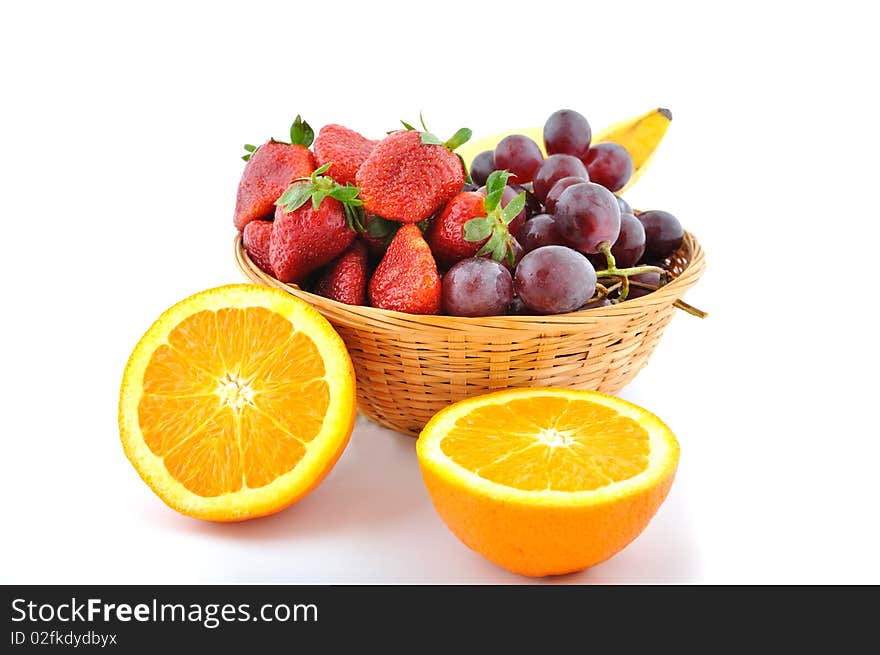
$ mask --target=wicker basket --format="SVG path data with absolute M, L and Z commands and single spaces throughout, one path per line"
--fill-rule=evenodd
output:
M 646 363 L 676 310 L 673 305 L 700 277 L 706 267 L 703 252 L 694 236 L 687 232 L 681 249 L 672 257 L 674 279 L 658 291 L 612 306 L 553 316 L 506 316 L 475 318 L 415 315 L 339 303 L 281 282 L 262 272 L 251 261 L 236 236 L 235 259 L 242 273 L 252 282 L 280 288 L 310 303 L 330 321 L 346 343 L 355 368 L 360 412 L 379 424 L 415 436 L 437 411 L 463 398 L 509 387 L 554 386 L 587 389 L 613 394 L 629 383 Z

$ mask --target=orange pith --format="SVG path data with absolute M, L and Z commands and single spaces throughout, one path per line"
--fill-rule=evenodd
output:
M 543 396 L 512 400 L 502 405 L 486 405 L 457 420 L 453 431 L 441 441 L 441 449 L 453 461 L 483 478 L 506 486 L 527 490 L 584 491 L 632 478 L 647 467 L 650 450 L 648 433 L 634 420 L 619 415 L 613 410 L 590 402 Z
M 216 520 L 239 520 L 277 511 L 310 490 L 330 468 L 347 441 L 355 416 L 354 377 L 344 345 L 326 321 L 306 304 L 280 291 L 246 285 L 233 285 L 197 294 L 167 311 L 137 345 L 126 370 L 120 403 L 120 426 L 125 451 L 141 475 L 169 505 L 189 515 Z

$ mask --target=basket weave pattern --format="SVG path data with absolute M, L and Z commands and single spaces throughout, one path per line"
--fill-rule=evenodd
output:
M 676 310 L 673 305 L 701 276 L 705 267 L 703 252 L 693 235 L 686 233 L 682 248 L 672 257 L 674 280 L 654 293 L 613 306 L 554 316 L 506 316 L 475 318 L 412 315 L 367 307 L 345 305 L 280 282 L 258 269 L 249 259 L 238 236 L 235 242 L 236 263 L 247 279 L 259 284 L 280 288 L 310 303 L 333 324 L 348 348 L 356 372 L 360 412 L 381 425 L 415 436 L 435 413 L 451 403 L 467 397 L 509 387 L 558 386 L 616 393 L 635 377 L 648 360 Z

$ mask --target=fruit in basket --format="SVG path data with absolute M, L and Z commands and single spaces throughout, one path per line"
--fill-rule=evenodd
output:
M 484 192 L 466 192 L 458 194 L 446 206 L 440 216 L 429 225 L 425 236 L 433 252 L 442 266 L 449 266 L 462 259 L 475 256 L 487 256 L 499 261 L 506 260 L 509 266 L 514 266 L 522 250 L 511 233 L 511 226 L 518 221 L 524 221 L 523 213 L 525 202 L 524 193 L 513 197 L 505 204 L 503 200 L 505 193 L 514 193 L 505 183 L 511 175 L 505 171 L 495 171 L 489 177 Z
M 623 213 L 620 217 L 620 231 L 617 239 L 611 248 L 611 252 L 615 259 L 617 267 L 624 268 L 635 266 L 641 259 L 644 253 L 646 240 L 644 226 L 633 214 Z
M 251 220 L 271 218 L 275 209 L 274 204 L 276 200 L 287 188 L 292 180 L 310 176 L 316 167 L 314 157 L 308 147 L 312 143 L 313 131 L 298 115 L 290 130 L 291 143 L 271 140 L 258 147 L 247 145 L 248 154 L 244 157 L 247 162 L 238 187 L 234 217 L 234 225 L 240 232 Z
M 546 212 L 552 215 L 555 211 L 559 197 L 567 188 L 576 184 L 589 181 L 588 179 L 582 177 L 571 176 L 564 177 L 555 182 L 546 196 L 544 203 Z
M 541 165 L 536 173 L 533 185 L 535 194 L 540 201 L 546 202 L 548 194 L 555 184 L 560 180 L 567 177 L 577 177 L 589 182 L 589 173 L 583 162 L 574 156 L 562 154 L 555 154 L 548 157 Z
M 274 272 L 271 266 L 270 255 L 270 244 L 271 234 L 273 227 L 273 222 L 262 220 L 252 220 L 245 227 L 242 234 L 242 244 L 254 264 L 264 272 L 274 276 Z
M 540 314 L 554 314 L 574 311 L 586 303 L 594 295 L 597 280 L 594 268 L 583 254 L 564 246 L 551 245 L 538 248 L 525 255 L 517 266 L 514 279 L 515 293 L 529 309 Z
M 630 277 L 630 281 L 650 286 L 652 288 L 645 288 L 633 283 L 630 287 L 627 299 L 632 299 L 642 297 L 647 295 L 661 286 L 661 277 L 659 272 L 648 272 L 637 274 Z
M 480 153 L 476 156 L 470 166 L 470 174 L 474 184 L 478 186 L 485 185 L 490 174 L 496 170 L 494 159 L 494 150 L 488 150 Z
M 680 247 L 683 240 L 684 232 L 682 225 L 675 216 L 667 212 L 659 210 L 651 210 L 638 213 L 638 219 L 644 227 L 646 236 L 645 259 L 662 260 L 670 256 Z
M 514 192 L 517 195 L 524 192 L 526 201 L 525 204 L 525 215 L 527 219 L 544 211 L 544 207 L 528 186 L 521 185 L 508 181 L 508 185 Z
M 437 512 L 448 528 L 466 545 L 498 566 L 523 575 L 538 576 L 568 573 L 596 565 L 618 553 L 644 530 L 666 497 L 674 479 L 679 458 L 679 443 L 666 425 L 647 410 L 617 398 L 589 391 L 547 388 L 510 389 L 461 401 L 437 413 L 422 430 L 417 443 L 417 455 L 424 482 Z
M 466 181 L 465 170 L 461 160 L 453 151 L 470 134 L 461 130 L 449 141 L 442 143 L 430 133 L 408 129 L 391 133 L 376 146 L 357 172 L 356 181 L 365 210 L 385 218 L 405 223 L 416 223 L 428 218 L 461 190 Z
M 497 170 L 508 170 L 514 177 L 514 181 L 519 184 L 524 184 L 532 181 L 535 174 L 544 160 L 543 154 L 535 141 L 527 136 L 519 134 L 513 134 L 502 139 L 494 149 L 494 160 Z
M 574 156 L 580 159 L 584 158 L 589 150 L 592 136 L 591 128 L 585 117 L 576 111 L 568 109 L 562 109 L 553 113 L 547 120 L 543 128 L 543 140 L 547 154 L 565 154 Z
M 500 208 L 504 208 L 519 195 L 527 193 L 525 190 L 516 191 L 523 188 L 518 186 L 513 186 L 509 184 L 503 188 L 500 204 Z M 523 208 L 507 225 L 509 231 L 513 236 L 517 235 L 519 230 L 526 221 L 526 209 L 524 204 Z M 485 196 L 489 194 L 485 185 L 476 190 L 477 192 Z
M 124 452 L 142 478 L 166 504 L 185 515 L 215 521 L 239 521 L 277 512 L 307 494 L 329 471 L 347 444 L 356 416 L 355 375 L 345 345 L 330 325 L 313 307 L 281 290 L 251 285 L 233 285 L 200 292 L 170 308 L 153 324 L 134 349 L 124 372 L 119 403 L 119 426 Z
M 633 172 L 633 163 L 632 158 L 624 147 L 616 143 L 608 142 L 597 144 L 590 149 L 584 161 L 588 170 L 590 180 L 603 186 L 613 192 L 623 188 L 629 180 Z
M 616 241 L 620 230 L 620 213 L 618 204 L 613 194 L 600 185 L 590 182 L 586 182 L 566 188 L 558 199 L 554 215 L 557 227 L 561 235 L 570 245 L 587 254 L 599 253 L 599 244 L 605 242 L 612 244 Z
M 323 175 L 330 164 L 326 164 L 312 173 L 308 181 L 296 181 L 276 201 L 276 215 L 270 241 L 270 262 L 277 279 L 283 282 L 299 283 L 312 272 L 325 265 L 345 251 L 355 238 L 353 224 L 359 214 L 361 201 L 357 197 L 356 187 L 338 185 L 331 177 Z
M 371 306 L 379 308 L 415 314 L 436 314 L 440 313 L 441 297 L 441 284 L 435 260 L 419 228 L 413 224 L 405 224 L 398 230 L 370 281 L 368 287 L 368 293 Z
M 335 262 L 331 263 L 321 276 L 315 286 L 314 293 L 348 305 L 366 305 L 366 293 L 368 258 L 367 246 L 361 241 L 356 240 L 351 245 Z
M 513 298 L 513 284 L 510 272 L 500 263 L 491 259 L 480 257 L 472 257 L 458 262 L 447 271 L 442 281 L 442 303 L 445 313 L 454 316 L 475 317 L 501 315 L 505 314 Z
M 319 167 L 328 163 L 332 164 L 328 172 L 340 184 L 354 184 L 357 172 L 379 141 L 368 139 L 355 131 L 337 124 L 329 124 L 321 128 L 313 146 L 316 161 Z
M 529 252 L 543 246 L 552 245 L 565 245 L 556 227 L 555 220 L 551 215 L 545 214 L 540 214 L 533 217 L 526 222 L 520 230 L 518 239 L 525 252 Z
M 614 195 L 617 201 L 620 209 L 621 214 L 625 213 L 634 214 L 634 212 L 632 208 L 627 201 L 618 195 Z

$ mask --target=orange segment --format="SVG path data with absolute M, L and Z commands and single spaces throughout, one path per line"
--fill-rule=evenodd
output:
M 120 399 L 120 431 L 125 452 L 143 478 L 168 505 L 188 515 L 219 521 L 241 520 L 278 511 L 308 492 L 328 472 L 348 441 L 356 411 L 353 369 L 343 343 L 326 320 L 309 305 L 281 291 L 249 285 L 233 285 L 198 293 L 166 311 L 137 344 L 126 368 Z
M 538 388 L 503 391 L 461 401 L 438 413 L 423 430 L 417 444 L 419 462 L 428 491 L 441 518 L 463 542 L 492 561 L 508 569 L 528 575 L 543 575 L 569 572 L 595 565 L 618 552 L 643 530 L 664 499 L 673 480 L 678 460 L 678 444 L 673 434 L 654 414 L 620 399 L 593 392 L 566 389 Z

